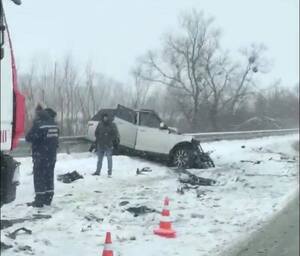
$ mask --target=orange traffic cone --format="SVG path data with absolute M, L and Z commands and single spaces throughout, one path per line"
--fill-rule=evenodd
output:
M 176 231 L 172 229 L 172 224 L 170 218 L 169 202 L 169 198 L 167 196 L 164 201 L 164 207 L 162 212 L 162 216 L 160 222 L 159 228 L 158 228 L 154 230 L 154 234 L 169 238 L 173 238 L 176 237 Z
M 111 237 L 111 233 L 109 232 L 107 232 L 106 235 L 105 243 L 104 248 L 102 255 L 103 256 L 113 256 L 112 243 Z

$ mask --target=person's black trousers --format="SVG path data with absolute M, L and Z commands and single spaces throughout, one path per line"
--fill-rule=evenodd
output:
M 55 157 L 48 158 L 50 157 L 42 157 L 38 156 L 40 157 L 34 157 L 33 160 L 33 172 L 34 178 L 35 200 L 35 204 L 39 205 L 40 206 L 46 205 L 50 205 L 52 201 L 54 194 L 54 169 L 56 161 Z

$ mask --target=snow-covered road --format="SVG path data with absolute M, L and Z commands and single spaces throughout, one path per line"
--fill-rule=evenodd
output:
M 14 246 L 3 252 L 4 256 L 17 255 L 60 256 L 58 255 L 82 256 L 101 255 L 106 231 L 111 231 L 115 255 L 126 256 L 188 256 L 219 255 L 229 246 L 244 238 L 269 220 L 272 215 L 282 209 L 298 188 L 298 154 L 293 147 L 299 135 L 287 135 L 289 136 L 270 137 L 240 141 L 221 141 L 202 144 L 205 151 L 213 151 L 211 155 L 216 164 L 216 168 L 191 171 L 199 176 L 217 180 L 217 185 L 198 188 L 198 196 L 196 190 L 187 191 L 182 195 L 175 192 L 179 186 L 178 175 L 173 170 L 161 165 L 136 158 L 121 156 L 114 157 L 113 179 L 108 179 L 105 175 L 97 177 L 91 175 L 96 165 L 96 156 L 89 153 L 73 154 L 69 155 L 59 154 L 55 171 L 57 175 L 76 170 L 85 177 L 70 184 L 66 184 L 56 181 L 56 190 L 53 205 L 42 210 L 42 214 L 52 214 L 51 219 L 20 223 L 1 231 L 1 241 Z M 30 216 L 38 211 L 26 206 L 26 202 L 32 201 L 34 194 L 32 180 L 32 167 L 31 158 L 20 158 L 21 166 L 21 180 L 16 201 L 1 208 L 1 218 L 19 218 Z M 159 225 L 160 213 L 149 213 L 136 217 L 124 209 L 133 206 L 143 205 L 161 211 L 165 195 L 169 197 L 173 226 L 177 233 L 177 239 L 166 239 L 153 235 L 153 229 Z M 25 227 L 32 230 L 32 235 L 19 233 L 15 241 L 5 236 L 20 227 Z M 136 175 L 136 168 L 141 168 L 149 166 L 153 171 L 144 175 Z M 127 205 L 119 206 L 122 201 L 129 201 Z M 27 250 L 21 250 L 24 245 L 28 245 Z M 103 170 L 107 170 L 105 162 Z

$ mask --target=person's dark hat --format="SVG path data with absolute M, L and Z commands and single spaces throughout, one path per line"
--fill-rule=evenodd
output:
M 50 116 L 53 118 L 54 118 L 58 115 L 57 114 L 52 108 L 46 108 L 45 110 L 49 115 Z
M 103 114 L 102 112 L 101 119 L 103 122 L 109 122 L 110 121 L 110 117 L 108 113 L 104 112 Z
M 109 117 L 109 114 L 105 112 L 103 114 L 102 112 L 101 118 L 104 119 L 104 117 Z

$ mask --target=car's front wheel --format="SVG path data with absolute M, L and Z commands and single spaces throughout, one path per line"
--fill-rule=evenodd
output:
M 190 167 L 192 160 L 192 152 L 190 148 L 186 147 L 178 147 L 173 153 L 171 157 L 171 164 L 174 166 L 181 168 L 186 168 Z

